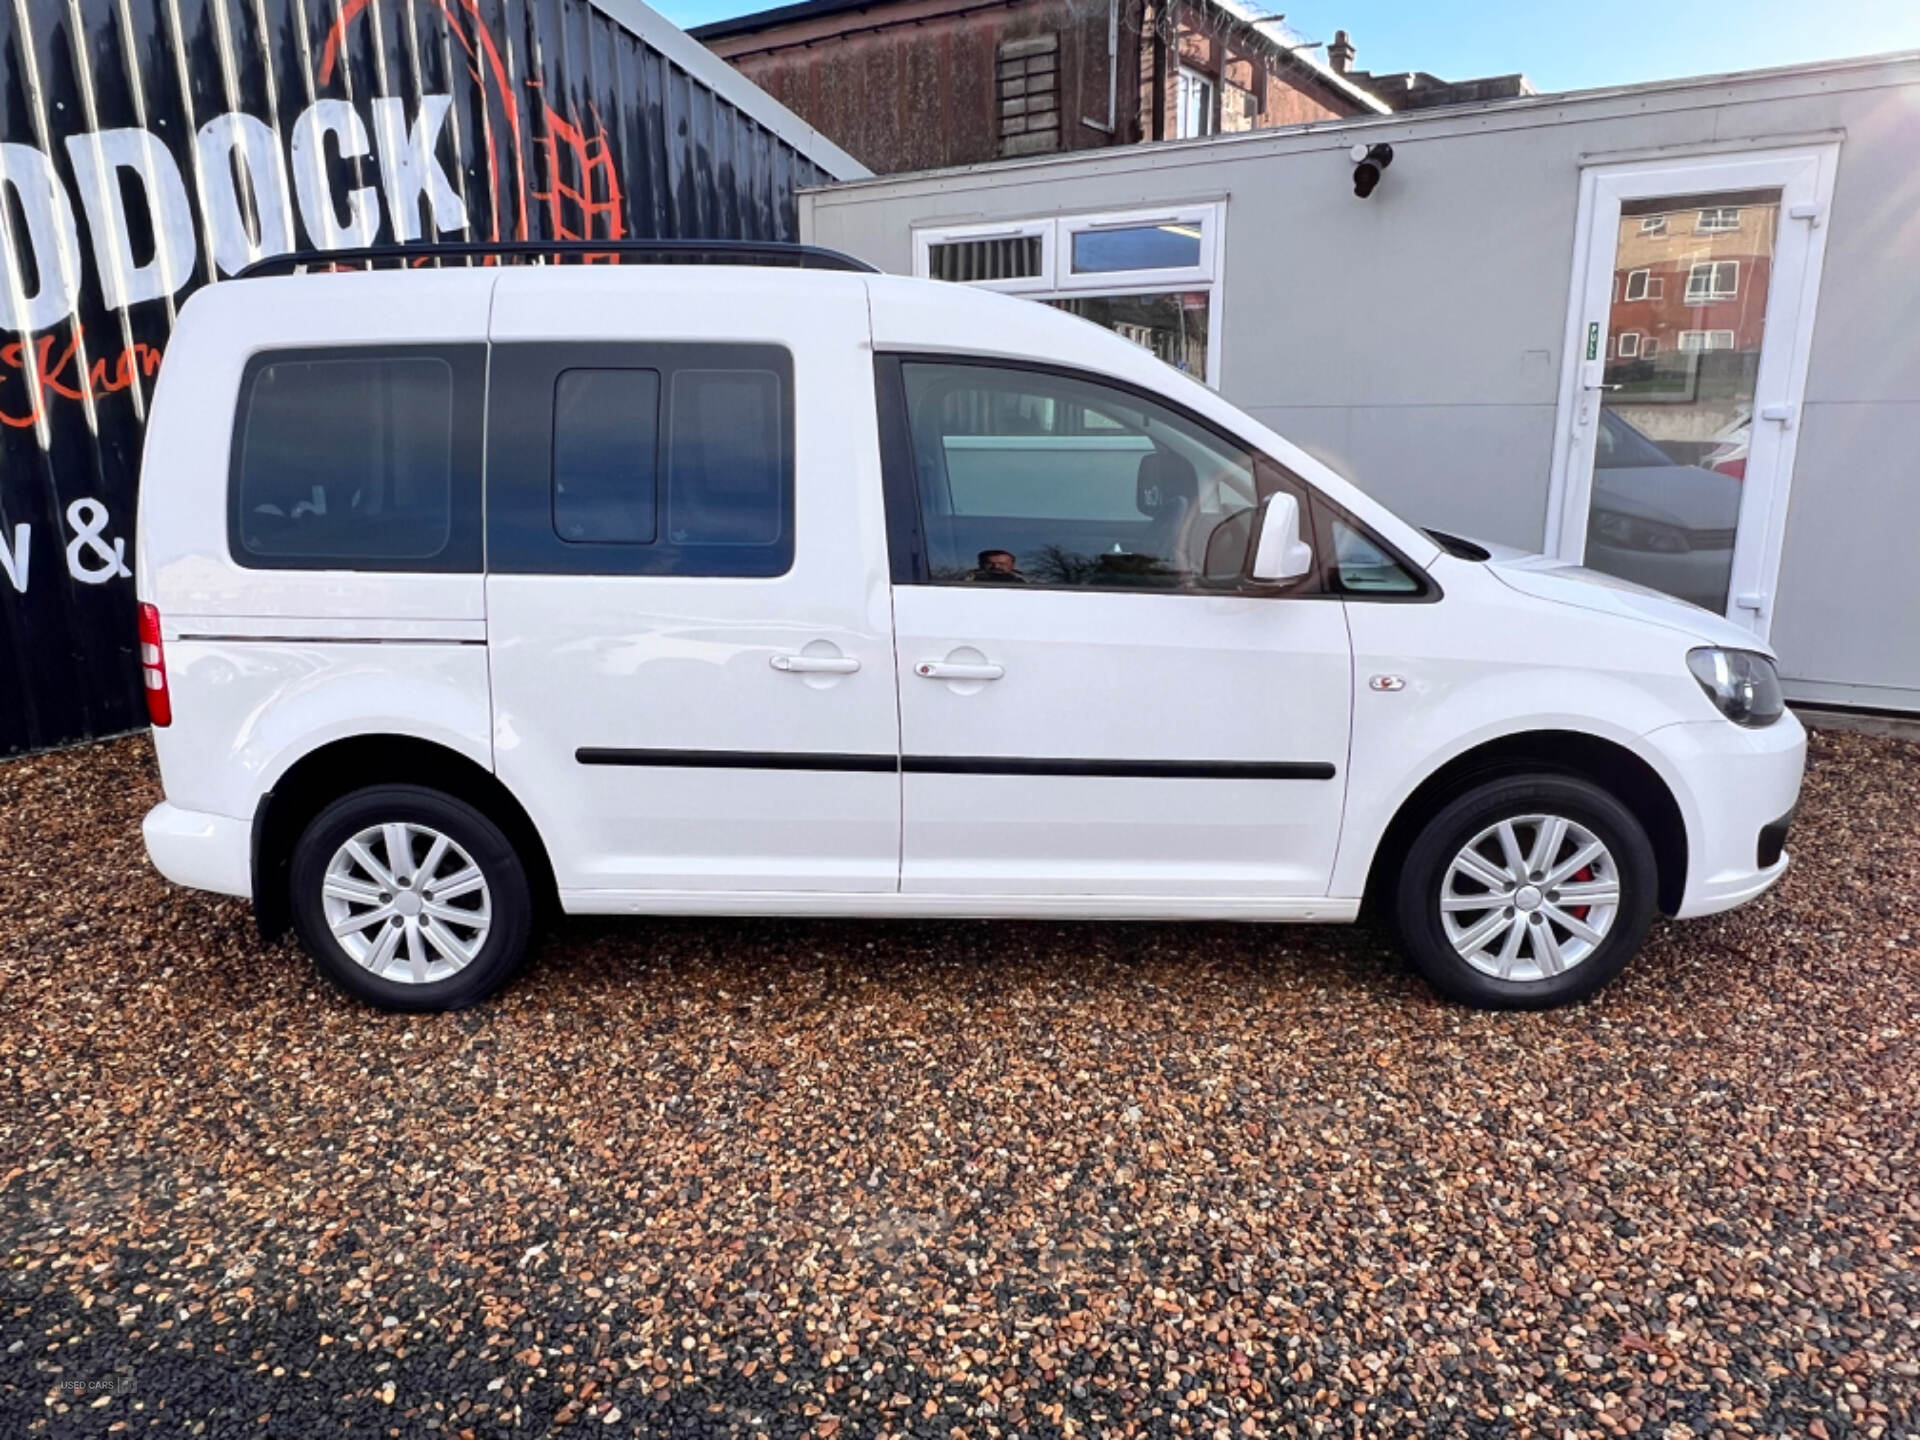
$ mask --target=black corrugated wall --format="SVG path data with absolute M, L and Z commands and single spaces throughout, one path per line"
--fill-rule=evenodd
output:
M 571 238 L 798 239 L 794 189 L 834 177 L 585 0 L 6 0 L 0 6 L 4 109 L 0 114 L 0 734 L 0 754 L 119 732 L 145 723 L 133 634 L 132 527 L 143 422 L 175 314 L 190 291 L 274 252 L 378 243 Z

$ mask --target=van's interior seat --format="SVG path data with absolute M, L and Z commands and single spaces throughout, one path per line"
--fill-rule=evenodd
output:
M 1142 549 L 1145 553 L 1177 567 L 1181 558 L 1175 553 L 1182 540 L 1188 519 L 1198 501 L 1198 477 L 1193 464 L 1174 452 L 1157 448 L 1141 458 L 1137 471 L 1136 490 L 1136 508 L 1152 522 Z

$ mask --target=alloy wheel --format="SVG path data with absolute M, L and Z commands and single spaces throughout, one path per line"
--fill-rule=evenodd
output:
M 449 978 L 470 964 L 485 944 L 492 920 L 490 895 L 485 877 L 466 850 L 448 836 L 423 824 L 391 822 L 365 828 L 342 843 L 330 860 L 323 879 L 323 915 L 335 939 L 348 956 L 369 973 L 392 982 L 425 986 Z
M 1619 910 L 1622 892 L 1618 865 L 1606 844 L 1588 828 L 1561 815 L 1533 814 L 1508 817 L 1480 831 L 1455 855 L 1443 878 L 1439 899 L 1442 926 L 1457 954 L 1476 970 L 1503 981 L 1530 982 L 1558 976 L 1589 958 L 1605 939 Z

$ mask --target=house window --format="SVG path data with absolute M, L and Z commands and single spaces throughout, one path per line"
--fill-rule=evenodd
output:
M 1641 335 L 1636 332 L 1627 332 L 1618 336 L 1617 343 L 1617 352 L 1620 358 L 1638 358 L 1641 353 L 1640 349 Z
M 961 239 L 929 247 L 928 275 L 932 278 L 960 282 L 1021 280 L 1038 278 L 1044 271 L 1044 242 L 1040 234 L 1014 234 Z
M 1699 234 L 1725 233 L 1739 230 L 1741 210 L 1737 207 L 1706 207 L 1700 210 L 1696 221 L 1695 232 Z
M 1629 272 L 1626 278 L 1623 299 L 1627 301 L 1640 301 L 1648 298 L 1650 273 L 1648 269 L 1638 269 Z
M 1205 204 L 1152 211 L 1072 216 L 915 231 L 916 274 L 1022 294 L 1055 305 L 1123 336 L 1205 383 L 1218 385 L 1221 205 Z
M 1182 67 L 1177 76 L 1175 106 L 1175 138 L 1193 138 L 1214 134 L 1214 84 L 1209 78 L 1195 71 Z
M 996 85 L 1001 155 L 1015 155 L 1050 152 L 1059 149 L 1058 76 L 1058 37 L 1049 35 L 1002 43 L 996 58 Z
M 1655 356 L 1659 350 L 1659 342 L 1656 337 L 1649 335 L 1641 338 L 1639 342 L 1639 353 L 1638 358 L 1649 359 Z
M 1734 260 L 1698 262 L 1692 265 L 1688 273 L 1685 298 L 1688 304 L 1700 304 L 1734 297 L 1737 292 L 1739 262 Z
M 1203 237 L 1200 224 L 1173 222 L 1077 229 L 1070 237 L 1070 269 L 1075 274 L 1103 273 L 1192 268 L 1200 265 Z
M 1662 236 L 1668 234 L 1668 217 L 1663 214 L 1644 217 L 1641 221 L 1640 232 L 1643 236 Z
M 1718 350 L 1730 350 L 1734 348 L 1734 331 L 1727 329 L 1714 330 L 1682 330 L 1678 337 L 1678 349 L 1684 353 L 1695 353 Z

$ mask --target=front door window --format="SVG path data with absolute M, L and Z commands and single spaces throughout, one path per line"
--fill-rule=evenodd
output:
M 1237 582 L 1244 566 L 1254 511 L 1267 476 L 1256 479 L 1256 457 L 1169 409 L 1124 391 L 1066 376 L 972 364 L 909 362 L 902 367 L 931 579 L 936 583 L 1006 584 L 1074 588 L 1177 590 Z

